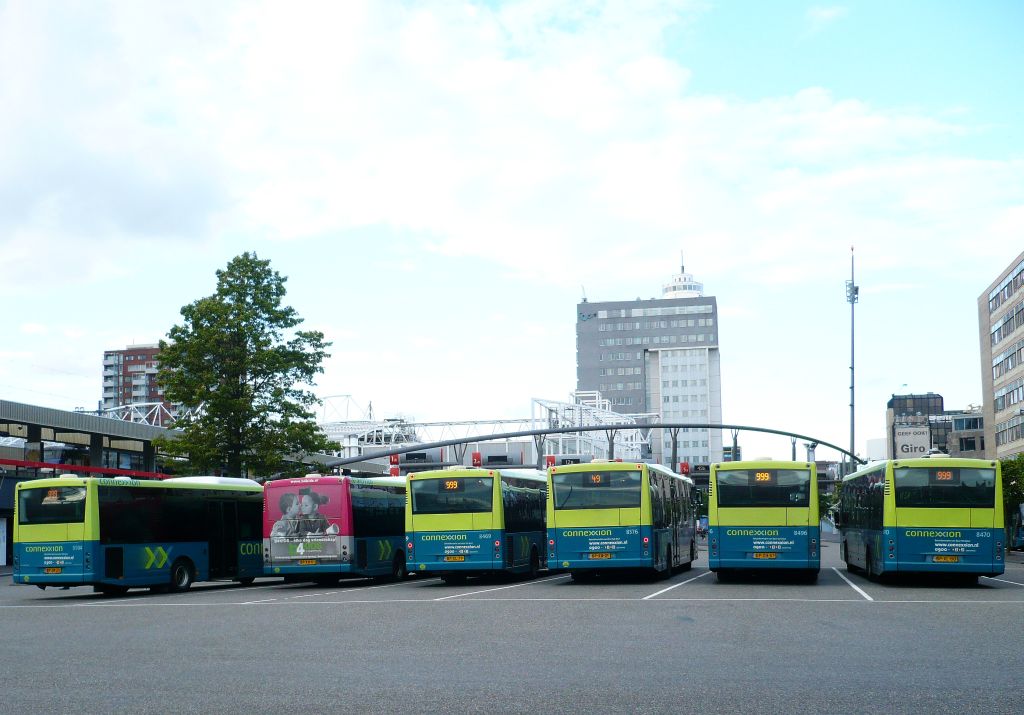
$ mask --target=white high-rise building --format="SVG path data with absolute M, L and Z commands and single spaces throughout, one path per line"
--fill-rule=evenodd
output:
M 703 295 L 703 287 L 683 267 L 662 289 L 662 297 L 644 300 L 605 302 L 583 302 L 577 305 L 577 390 L 599 391 L 614 411 L 624 414 L 653 414 L 660 423 L 690 423 L 721 424 L 722 416 L 720 363 L 716 298 Z M 654 430 L 651 439 L 653 458 L 676 469 L 684 461 L 692 465 L 722 460 L 721 429 L 683 428 L 676 435 L 676 463 L 672 464 L 672 443 L 670 429 Z

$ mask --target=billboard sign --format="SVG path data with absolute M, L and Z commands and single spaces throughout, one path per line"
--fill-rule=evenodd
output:
M 902 426 L 896 425 L 894 429 L 894 458 L 898 459 L 924 456 L 931 446 L 930 439 L 930 430 L 928 426 Z

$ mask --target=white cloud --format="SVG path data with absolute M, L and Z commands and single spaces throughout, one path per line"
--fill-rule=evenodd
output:
M 81 404 L 100 394 L 98 375 L 102 349 L 162 338 L 183 305 L 213 290 L 213 272 L 244 249 L 295 262 L 297 307 L 335 343 L 318 392 L 353 395 L 425 416 L 523 415 L 530 395 L 561 397 L 575 384 L 571 316 L 581 283 L 592 301 L 655 296 L 684 249 L 688 266 L 719 299 L 723 339 L 731 340 L 728 412 L 750 410 L 747 395 L 760 389 L 738 357 L 752 354 L 746 336 L 811 335 L 822 344 L 844 339 L 842 289 L 853 244 L 864 297 L 910 292 L 909 269 L 977 295 L 1024 231 L 1024 176 L 1020 158 L 974 159 L 960 149 L 976 131 L 971 113 L 892 108 L 816 86 L 759 99 L 694 92 L 693 72 L 666 49 L 666 35 L 701 12 L 689 3 L 522 1 L 497 5 L 359 2 L 75 5 L 7 4 L 0 8 L 0 200 L 0 265 L 9 302 L 39 288 L 38 268 L 60 278 L 60 305 L 78 331 L 37 333 L 11 374 L 30 374 L 66 363 L 84 377 L 50 382 L 44 390 Z M 540 341 L 544 350 L 496 353 L 489 373 L 458 357 L 449 340 L 506 341 Z M 453 295 L 466 266 L 492 277 L 493 292 L 426 302 L 427 294 Z M 844 368 L 829 355 L 800 388 L 825 393 Z M 806 15 L 819 30 L 847 16 L 844 6 L 815 6 Z M 779 391 L 792 361 L 760 365 Z M 462 316 L 484 299 L 495 303 L 495 315 Z M 380 272 L 372 288 L 352 295 L 348 285 Z M 424 262 L 453 269 L 439 281 L 425 273 Z M 863 325 L 879 334 L 887 325 L 880 320 Z
M 806 15 L 809 25 L 809 31 L 813 33 L 818 32 L 847 16 L 849 12 L 848 8 L 844 6 L 812 6 L 807 11 Z

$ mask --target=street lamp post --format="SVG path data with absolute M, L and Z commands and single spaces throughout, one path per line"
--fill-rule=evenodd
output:
M 850 384 L 850 466 L 849 473 L 854 471 L 856 464 L 855 455 L 855 419 L 854 406 L 855 402 L 854 375 L 855 354 L 854 349 L 854 308 L 859 298 L 859 287 L 854 284 L 854 249 L 851 245 L 851 279 L 846 282 L 846 290 L 847 300 L 851 306 L 851 329 Z

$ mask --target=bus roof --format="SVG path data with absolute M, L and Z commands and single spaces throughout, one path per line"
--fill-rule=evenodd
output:
M 583 472 L 595 469 L 620 470 L 628 470 L 647 467 L 649 471 L 654 471 L 688 483 L 692 486 L 696 483 L 688 476 L 677 473 L 666 467 L 657 463 L 634 460 L 624 461 L 623 460 L 593 460 L 587 463 L 557 465 L 549 468 L 550 473 Z
M 996 460 L 953 457 L 946 455 L 932 455 L 920 457 L 875 461 L 863 466 L 856 471 L 843 477 L 843 482 L 847 481 L 865 473 L 882 469 L 887 469 L 890 464 L 894 468 L 898 467 L 923 468 L 933 468 L 941 466 L 969 468 L 998 468 L 1000 463 Z
M 785 461 L 766 459 L 759 459 L 755 460 L 744 460 L 712 463 L 711 468 L 720 471 L 758 468 L 765 469 L 793 469 L 804 468 L 816 471 L 816 464 L 812 462 L 798 460 L 794 461 Z
M 455 476 L 505 476 L 538 481 L 546 484 L 546 476 L 544 472 L 533 469 L 519 467 L 515 468 L 460 467 L 456 466 L 440 470 L 428 470 L 420 472 L 413 472 L 408 475 L 410 479 L 436 479 L 451 478 Z
M 192 489 L 202 488 L 235 491 L 262 492 L 263 488 L 260 484 L 252 480 L 235 478 L 227 482 L 206 481 L 210 479 L 230 479 L 228 478 L 212 478 L 194 477 L 163 479 L 134 479 L 122 476 L 112 477 L 108 476 L 88 477 L 72 475 L 24 480 L 16 484 L 16 489 L 28 489 L 55 486 L 84 485 L 95 483 L 106 486 L 126 486 L 148 488 L 163 488 Z
M 358 473 L 343 475 L 322 475 L 313 473 L 302 477 L 273 480 L 266 483 L 267 488 L 273 489 L 313 484 L 339 484 L 346 480 L 354 484 L 394 487 L 406 487 L 406 481 L 405 477 L 400 477 L 370 473 Z
M 225 486 L 240 486 L 262 488 L 259 483 L 251 479 L 219 476 L 189 476 L 185 477 L 176 477 L 165 479 L 164 483 L 182 483 L 212 485 Z

